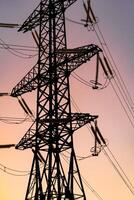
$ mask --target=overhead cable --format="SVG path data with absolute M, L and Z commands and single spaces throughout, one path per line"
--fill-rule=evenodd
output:
M 97 199 L 102 200 L 103 200 L 103 199 L 93 187 L 87 182 L 85 178 L 81 175 L 81 177 L 84 183 L 91 192 L 95 195 Z M 69 164 L 69 160 L 67 158 L 63 157 L 63 158 L 67 164 Z M 64 156 L 63 153 L 62 155 Z
M 13 176 L 27 176 L 31 173 L 28 171 L 17 170 L 15 169 L 9 168 L 0 163 L 0 170 L 3 171 L 3 172 Z
M 18 174 L 7 171 L 6 168 L 4 169 L 0 167 L 0 170 L 3 171 L 3 172 L 13 176 L 27 176 L 31 173 L 22 174 Z
M 105 54 L 108 59 L 111 66 L 112 67 L 114 66 L 115 67 L 115 71 L 113 68 L 114 73 L 115 72 L 116 69 L 116 75 L 113 80 L 115 81 L 115 84 L 118 90 L 118 92 L 117 93 L 116 89 L 112 83 L 112 80 L 111 83 L 112 87 L 118 99 L 121 104 L 122 107 L 125 112 L 128 119 L 133 127 L 134 127 L 134 121 L 133 123 L 134 117 L 134 103 L 128 90 L 123 80 L 119 71 L 111 54 L 106 42 L 102 33 L 98 25 L 97 23 L 97 25 L 98 29 L 100 34 L 102 38 L 101 39 L 95 28 L 95 26 L 94 25 L 94 30 L 102 48 Z M 83 82 L 82 77 L 80 78 L 79 76 L 79 78 L 73 75 L 73 77 L 83 84 L 87 86 L 90 86 L 88 82 Z M 110 61 L 107 54 L 106 50 L 107 49 L 108 52 L 111 59 L 113 63 L 113 66 Z M 68 20 L 74 23 L 77 23 L 74 21 Z M 117 77 L 118 83 L 116 80 Z M 132 116 L 133 120 L 131 118 Z M 82 25 L 81 23 L 80 25 Z M 104 48 L 106 47 L 106 49 Z M 118 95 L 120 94 L 120 96 Z M 125 102 L 125 106 L 124 104 Z M 105 86 L 104 87 L 105 89 Z M 119 91 L 119 94 L 118 93 Z
M 127 97 L 126 95 L 128 102 L 129 100 L 132 104 L 133 106 L 134 104 L 134 103 L 128 90 L 122 77 L 119 71 L 114 59 L 106 42 L 102 33 L 98 24 L 97 23 L 97 27 L 100 34 L 103 40 L 103 42 L 104 42 L 110 57 L 114 65 L 114 66 L 118 73 L 119 77 L 119 78 L 121 82 L 124 87 L 125 93 L 127 93 Z
M 130 180 L 127 176 L 123 169 L 117 160 L 108 146 L 107 147 L 107 148 L 110 153 L 110 154 L 116 163 L 123 174 L 127 180 L 130 185 L 133 189 L 134 191 L 134 187 Z
M 106 157 L 107 157 L 109 161 L 112 165 L 118 174 L 125 184 L 126 186 L 133 195 L 134 195 L 134 187 L 130 180 L 119 163 L 114 155 L 108 146 L 106 144 L 106 146 L 108 150 L 111 155 L 112 158 L 110 158 L 110 157 L 104 148 L 103 147 L 102 151 Z M 73 106 L 74 106 L 77 112 L 81 112 L 80 109 L 72 97 L 71 96 L 72 103 L 73 101 Z M 93 136 L 93 135 L 89 126 L 89 124 L 86 125 L 86 126 L 88 129 L 91 135 Z M 111 159 L 113 158 L 114 160 Z
M 11 23 L 0 23 L 0 27 L 5 28 L 17 28 L 21 26 L 19 24 Z
M 10 49 L 20 51 L 34 52 L 37 52 L 37 48 L 35 47 L 30 46 L 20 45 L 14 44 L 4 43 L 4 46 L 5 45 L 9 47 Z M 7 49 L 5 48 L 7 47 L 3 46 L 3 43 L 0 43 L 0 48 L 3 49 Z
M 98 29 L 101 35 L 103 42 L 101 42 L 101 40 L 96 30 L 95 32 L 100 43 L 103 49 L 103 50 L 107 57 L 108 57 L 107 53 L 104 47 L 104 46 L 106 47 L 111 59 L 112 59 L 115 69 L 117 72 L 115 78 L 113 79 L 115 82 L 115 84 L 118 90 L 118 92 L 117 92 L 114 86 L 111 81 L 111 83 L 112 87 L 124 110 L 132 126 L 134 127 L 134 123 L 131 119 L 129 115 L 130 112 L 132 118 L 134 119 L 133 104 L 134 106 L 134 104 L 129 92 L 128 91 L 123 80 L 117 67 L 113 58 L 107 45 L 103 35 L 100 29 L 98 23 L 97 25 Z M 123 100 L 125 104 L 127 108 L 127 109 L 126 109 L 123 103 Z M 122 98 L 122 100 L 120 97 L 118 93 L 119 91 L 120 94 Z M 129 114 L 127 110 L 128 108 L 129 112 Z M 116 80 L 117 77 L 118 83 Z M 103 45 L 104 44 L 106 45 Z M 110 63 L 110 60 L 109 61 Z M 112 64 L 111 65 L 112 67 Z
M 7 50 L 12 54 L 15 56 L 17 56 L 17 57 L 26 59 L 35 57 L 37 54 L 32 55 L 20 52 L 18 48 L 17 50 L 11 47 L 7 44 L 0 38 L 1 44 L 3 48 Z
M 16 117 L 17 118 L 13 117 L 0 117 L 0 121 L 7 124 L 21 124 L 25 122 L 32 122 L 32 121 L 29 117 L 29 116 L 24 117 L 26 118 L 22 118 Z
M 133 195 L 134 195 L 134 191 L 131 187 L 130 185 L 129 182 L 130 184 L 130 179 L 128 184 L 128 181 L 127 182 L 128 179 L 127 177 L 127 180 L 123 177 L 123 176 L 117 167 L 112 160 L 108 154 L 105 149 L 103 151 L 105 155 L 108 159 L 114 168 L 117 172 L 118 174 L 121 178 L 129 190 L 132 194 Z M 123 172 L 123 174 L 124 174 L 124 173 Z M 126 178 L 126 175 L 125 176 Z M 131 183 L 131 185 L 132 185 L 132 184 Z
M 7 148 L 15 147 L 15 144 L 0 144 L 0 149 Z

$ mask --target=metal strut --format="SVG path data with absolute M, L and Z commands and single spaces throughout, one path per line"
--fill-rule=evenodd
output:
M 77 199 L 86 200 L 86 197 L 74 149 L 73 138 L 74 132 L 86 124 L 96 120 L 98 116 L 91 115 L 88 113 L 72 113 L 71 111 L 70 88 L 69 79 L 71 72 L 76 69 L 84 63 L 88 61 L 101 50 L 98 46 L 92 44 L 72 49 L 67 48 L 65 24 L 65 10 L 77 0 L 41 0 L 40 4 L 37 7 L 24 23 L 19 31 L 24 31 L 22 32 L 30 31 L 36 28 L 36 33 L 38 48 L 38 60 L 36 65 L 28 73 L 12 90 L 11 95 L 15 97 L 22 95 L 25 93 L 35 90 L 37 91 L 37 105 L 35 121 L 15 148 L 20 149 L 24 149 L 31 148 L 34 155 L 25 200 L 51 200 L 55 199 L 60 200 L 66 199 L 73 200 Z M 64 152 L 69 153 L 68 162 L 67 166 L 62 156 Z

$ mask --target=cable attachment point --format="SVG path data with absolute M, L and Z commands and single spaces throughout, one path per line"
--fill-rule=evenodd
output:
M 28 116 L 34 120 L 34 115 L 29 107 L 24 99 L 22 97 L 20 98 L 21 99 L 17 98 L 19 103 L 24 111 Z
M 100 53 L 97 53 L 96 58 L 96 64 L 95 79 L 90 81 L 91 85 L 92 83 L 92 88 L 95 89 L 103 89 L 107 87 L 111 79 L 114 78 L 114 74 L 112 68 L 109 63 L 106 57 L 103 54 L 103 57 L 100 56 Z M 105 83 L 101 84 L 100 82 L 100 79 L 104 79 L 105 77 L 105 82 L 103 81 Z M 104 78 L 102 75 L 103 73 L 105 76 Z
M 2 144 L 1 146 L 0 144 L 0 149 L 7 148 L 15 147 L 15 144 Z
M 86 13 L 86 19 L 81 19 L 82 22 L 83 20 L 84 24 L 85 22 L 84 27 L 87 27 L 89 31 L 90 30 L 94 31 L 94 26 L 97 22 L 97 18 L 96 18 L 92 9 L 90 0 L 87 0 L 87 3 L 84 2 L 84 0 L 83 1 L 83 6 Z
M 97 125 L 97 120 L 94 121 L 94 125 L 95 126 L 91 125 L 91 129 L 93 134 L 95 137 L 95 142 L 94 147 L 92 147 L 90 151 L 91 151 L 93 157 L 94 156 L 98 156 L 98 155 L 105 146 L 107 146 L 106 142 L 101 133 Z
M 10 96 L 10 93 L 8 93 L 2 92 L 4 93 L 0 93 L 0 97 L 3 96 Z

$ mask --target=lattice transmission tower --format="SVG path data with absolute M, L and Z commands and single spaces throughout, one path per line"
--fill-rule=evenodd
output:
M 38 58 L 37 63 L 26 75 L 13 89 L 11 94 L 14 98 L 22 95 L 25 93 L 35 90 L 37 91 L 37 105 L 35 121 L 17 145 L 16 148 L 24 150 L 25 149 L 31 148 L 33 152 L 33 160 L 28 184 L 26 193 L 25 200 L 47 200 L 58 199 L 56 200 L 67 199 L 71 200 L 78 199 L 86 200 L 86 197 L 74 149 L 73 136 L 74 132 L 84 126 L 85 124 L 93 122 L 98 117 L 85 113 L 71 113 L 70 87 L 69 80 L 70 74 L 84 63 L 90 60 L 94 55 L 98 54 L 101 50 L 99 47 L 93 44 L 71 49 L 67 49 L 65 22 L 65 10 L 78 0 L 41 0 L 40 4 L 36 8 L 23 24 L 19 30 L 25 32 L 30 31 L 34 32 L 34 37 L 38 46 Z M 68 153 L 68 163 L 66 166 L 62 155 Z

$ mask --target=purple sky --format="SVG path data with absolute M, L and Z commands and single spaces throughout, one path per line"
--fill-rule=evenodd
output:
M 134 149 L 134 130 L 112 86 L 115 84 L 114 79 L 104 90 L 92 90 L 92 88 L 83 85 L 71 76 L 71 94 L 81 111 L 99 115 L 98 123 L 103 135 L 108 141 L 109 147 L 115 156 L 129 178 L 134 184 L 134 177 L 133 173 L 134 165 L 133 157 Z M 98 17 L 98 24 L 104 36 L 107 45 L 111 52 L 117 66 L 132 98 L 134 97 L 133 82 L 133 78 L 134 70 L 133 66 L 134 48 L 134 11 L 134 1 L 130 0 L 126 1 L 116 0 L 92 0 L 91 2 L 96 16 Z M 88 182 L 99 194 L 105 200 L 119 199 L 124 200 L 128 199 L 132 200 L 133 196 L 122 180 L 112 166 L 103 152 L 97 157 L 92 157 L 79 162 L 81 172 L 83 176 Z M 23 76 L 32 68 L 36 61 L 37 57 L 29 58 L 31 59 L 17 57 L 5 49 L 0 49 L 0 91 L 5 92 L 10 92 Z M 0 11 L 0 22 L 22 24 L 39 2 L 39 0 L 11 0 L 1 0 Z M 12 176 L 0 170 L 0 199 L 9 200 L 23 200 L 26 192 L 28 176 L 21 177 Z M 30 170 L 31 166 L 31 161 L 32 155 L 30 151 L 18 151 L 11 148 L 6 150 L 0 150 L 0 163 L 10 168 L 22 170 Z M 89 31 L 83 26 L 67 21 L 67 25 L 68 47 L 75 47 L 92 43 L 100 45 L 94 31 Z M 16 125 L 6 124 L 0 121 L 0 144 L 7 143 L 13 143 L 17 144 L 29 127 L 31 123 L 25 122 L 24 124 Z M 35 46 L 34 42 L 30 33 L 18 33 L 16 29 L 8 29 L 0 28 L 0 39 L 6 43 L 13 44 L 26 45 Z M 75 136 L 76 151 L 77 155 L 85 156 L 90 154 L 90 148 L 94 145 L 94 141 L 87 128 L 83 127 Z M 5 117 L 9 116 L 16 117 L 24 117 L 24 114 L 16 99 L 9 97 L 0 97 L 0 108 L 1 112 L 0 117 Z M 78 0 L 67 12 L 67 17 L 75 21 L 80 22 L 85 16 L 84 10 L 82 6 L 82 0 Z M 88 62 L 77 70 L 77 74 L 89 81 L 93 79 L 94 67 L 93 63 Z M 96 196 L 85 186 L 88 199 L 97 200 Z M 34 111 L 34 104 L 31 100 L 31 96 L 26 93 L 25 98 L 30 106 Z M 133 114 L 133 105 L 131 105 L 131 111 Z M 134 119 L 131 116 L 130 118 L 134 124 Z M 35 54 L 33 51 L 31 54 Z

